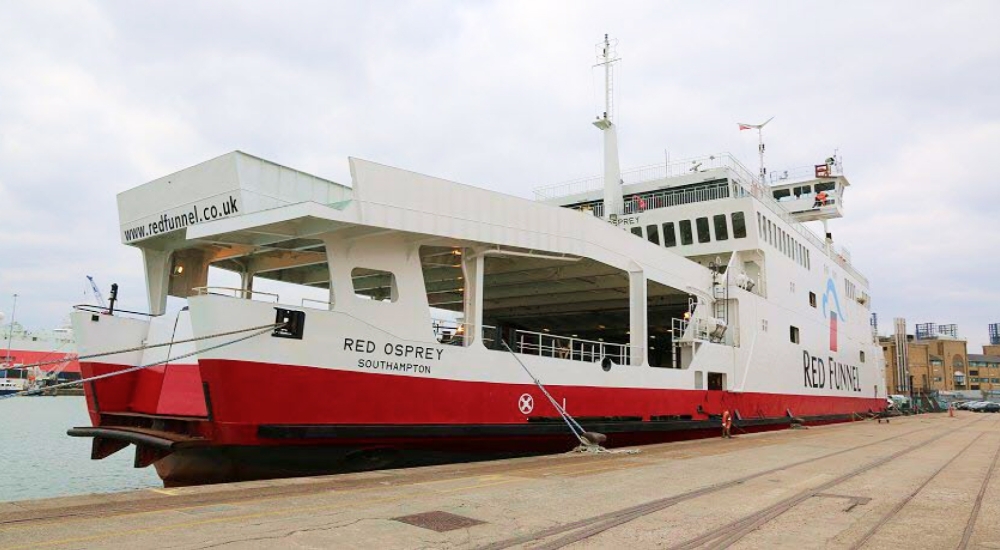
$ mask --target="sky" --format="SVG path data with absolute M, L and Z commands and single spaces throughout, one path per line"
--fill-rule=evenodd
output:
M 601 134 L 590 123 L 601 109 L 602 82 L 595 68 L 595 45 L 607 33 L 620 41 L 615 100 L 622 168 L 729 151 L 756 169 L 756 134 L 737 130 L 737 123 L 775 119 L 766 127 L 767 165 L 772 172 L 821 162 L 836 150 L 851 184 L 845 199 L 846 217 L 830 223 L 835 242 L 850 249 L 854 264 L 867 276 L 883 334 L 898 316 L 914 322 L 956 323 L 974 354 L 987 339 L 987 323 L 1000 322 L 1000 251 L 997 246 L 1000 173 L 993 157 L 1000 147 L 1000 3 L 965 1 L 554 2 L 316 1 L 8 1 L 0 3 L 0 309 L 10 317 L 14 292 L 18 294 L 17 320 L 34 330 L 62 325 L 72 305 L 91 301 L 85 276 L 92 275 L 104 291 L 117 281 L 123 308 L 146 310 L 140 252 L 120 243 L 115 195 L 127 189 L 235 149 L 349 185 L 348 156 L 354 156 L 528 198 L 533 188 L 601 173 Z

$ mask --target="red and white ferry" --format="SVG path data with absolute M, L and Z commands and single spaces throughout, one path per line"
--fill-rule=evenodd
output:
M 726 154 L 619 173 L 614 122 L 605 114 L 595 122 L 606 140 L 604 177 L 541 189 L 532 201 L 352 158 L 350 188 L 236 151 L 119 194 L 122 241 L 143 251 L 150 316 L 74 311 L 72 318 L 80 355 L 200 338 L 283 321 L 286 326 L 220 348 L 239 334 L 123 353 L 81 363 L 87 377 L 181 356 L 180 360 L 85 385 L 93 426 L 72 429 L 70 435 L 92 437 L 95 460 L 134 443 L 137 466 L 155 465 L 166 485 L 301 475 L 471 458 L 565 451 L 577 443 L 558 413 L 517 362 L 518 358 L 584 428 L 606 434 L 611 447 L 719 434 L 719 414 L 730 409 L 744 431 L 785 428 L 793 416 L 814 423 L 841 421 L 885 406 L 884 368 L 870 325 L 868 282 L 828 233 L 820 238 L 802 223 L 842 217 L 846 181 L 836 157 L 800 173 L 792 171 L 770 185 Z M 327 290 L 325 301 L 295 301 L 254 290 L 262 278 Z M 209 287 L 210 266 L 240 274 L 239 288 Z M 168 295 L 187 300 L 182 311 L 166 315 Z M 612 53 L 601 52 L 610 76 Z
M 71 328 L 65 327 L 47 330 L 29 331 L 17 323 L 13 322 L 0 328 L 0 395 L 7 395 L 37 388 L 45 384 L 71 381 L 80 379 L 80 366 L 76 358 L 76 348 Z M 25 367 L 37 363 L 44 363 L 37 367 Z M 0 313 L 0 321 L 4 317 Z

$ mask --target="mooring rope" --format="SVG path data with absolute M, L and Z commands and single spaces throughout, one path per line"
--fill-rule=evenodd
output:
M 285 324 L 286 323 L 273 323 L 275 324 L 254 327 L 175 342 L 161 344 L 128 350 L 90 355 L 83 358 L 85 359 L 128 352 L 143 349 L 151 349 L 177 343 L 183 343 L 241 333 L 249 331 L 257 331 L 248 335 L 178 356 L 150 363 L 87 378 L 62 383 L 0 396 L 0 400 L 16 397 L 33 395 L 60 388 L 73 386 L 130 373 L 180 360 L 247 340 L 266 333 Z
M 60 359 L 44 361 L 28 364 L 19 365 L 15 368 L 22 369 L 26 369 L 60 363 L 73 360 L 82 361 L 97 358 L 139 351 L 189 343 L 247 332 L 260 329 L 272 329 L 283 325 L 286 323 L 274 323 L 276 324 L 263 325 L 186 339 L 159 343 L 160 344 L 145 345 L 113 351 L 97 353 L 75 357 L 67 355 Z
M 501 343 L 511 354 L 519 364 L 531 378 L 534 383 L 543 393 L 560 415 L 576 438 L 584 445 L 591 444 L 581 435 L 586 431 L 565 410 L 549 393 L 539 380 L 533 374 L 514 352 L 509 346 L 505 340 L 501 339 Z
M 570 430 L 579 441 L 581 445 L 574 450 L 574 452 L 584 452 L 618 454 L 638 454 L 640 450 L 634 449 L 629 449 L 609 450 L 603 447 L 598 441 L 593 441 L 588 439 L 583 435 L 588 433 L 551 395 L 540 381 L 527 367 L 510 347 L 505 340 L 500 339 L 500 341 L 506 349 L 515 359 L 522 368 L 531 378 L 535 385 L 539 388 L 559 414 Z

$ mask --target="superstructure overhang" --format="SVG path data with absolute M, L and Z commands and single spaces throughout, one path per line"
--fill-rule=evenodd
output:
M 676 254 L 665 254 L 647 241 L 623 238 L 619 230 L 600 220 L 577 212 L 358 159 L 350 159 L 353 187 L 338 201 L 326 204 L 311 199 L 315 192 L 306 187 L 296 203 L 291 195 L 284 204 L 187 226 L 164 247 L 162 238 L 149 247 L 143 242 L 134 243 L 142 249 L 146 263 L 150 303 L 154 313 L 163 306 L 167 295 L 186 297 L 195 289 L 206 286 L 208 265 L 254 276 L 327 288 L 331 284 L 326 245 L 332 237 L 351 241 L 356 246 L 366 246 L 366 239 L 391 234 L 416 244 L 475 249 L 486 254 L 527 255 L 545 259 L 560 258 L 570 261 L 582 259 L 625 272 L 641 272 L 648 278 L 693 295 L 707 296 L 712 276 L 706 268 Z M 237 176 L 233 192 L 245 192 L 249 185 Z M 172 202 L 190 203 L 190 199 L 173 195 Z

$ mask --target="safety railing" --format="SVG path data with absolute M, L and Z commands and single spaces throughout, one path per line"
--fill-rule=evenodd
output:
M 470 335 L 474 327 L 470 324 L 450 319 L 432 319 L 432 329 L 436 340 L 440 343 L 445 345 L 464 346 L 471 344 Z M 496 342 L 496 327 L 487 325 L 483 325 L 481 330 L 483 344 L 487 347 L 493 347 Z
M 644 206 L 637 198 L 627 201 L 623 206 L 623 214 L 632 214 L 645 210 L 731 197 L 736 198 L 755 197 L 774 215 L 786 221 L 791 228 L 819 250 L 825 252 L 835 262 L 867 286 L 868 280 L 851 265 L 849 261 L 826 247 L 825 241 L 800 222 L 772 196 L 770 190 L 760 183 L 760 179 L 729 153 L 679 160 L 674 162 L 636 168 L 622 173 L 623 184 L 640 183 L 718 168 L 728 168 L 730 184 L 728 191 L 710 191 L 699 188 L 672 190 L 668 188 L 649 195 L 642 195 Z M 603 189 L 603 177 L 592 177 L 535 189 L 536 200 L 549 200 Z M 604 218 L 604 203 L 600 199 L 573 208 L 588 212 L 598 217 Z M 840 163 L 830 166 L 830 176 L 841 176 Z M 815 172 L 816 166 L 803 168 Z
M 562 359 L 591 362 L 597 362 L 608 356 L 616 364 L 622 365 L 630 363 L 630 346 L 626 344 L 589 340 L 546 333 L 522 330 L 514 330 L 514 351 L 523 354 Z
M 206 286 L 202 287 L 195 287 L 192 289 L 198 295 L 206 295 L 211 294 L 216 295 L 229 296 L 237 298 L 253 300 L 255 296 L 266 296 L 273 299 L 274 303 L 279 303 L 280 299 L 278 294 L 233 287 Z
M 314 309 L 324 309 L 328 310 L 332 309 L 332 303 L 328 301 L 321 300 L 308 298 L 302 298 L 300 304 L 303 307 L 312 307 L 306 304 L 314 304 L 319 305 L 324 307 L 320 308 L 311 308 Z
M 80 304 L 72 306 L 74 310 L 76 310 L 105 315 L 114 315 L 118 316 L 123 315 L 128 316 L 145 317 L 149 318 L 154 317 L 158 317 L 163 314 L 154 314 L 146 312 L 139 312 L 115 308 L 113 311 L 108 307 L 89 304 Z M 4 341 L 7 337 L 2 337 L 0 341 Z
M 703 319 L 697 318 L 691 319 L 673 318 L 671 327 L 673 342 L 680 342 L 687 336 L 691 339 L 701 341 L 709 341 L 709 332 L 707 324 Z M 689 328 L 691 334 L 688 336 Z
M 627 170 L 621 173 L 622 183 L 626 185 L 645 182 L 693 173 L 704 172 L 712 169 L 727 168 L 732 171 L 737 172 L 752 181 L 754 177 L 751 172 L 730 153 L 721 153 L 714 155 L 675 160 L 666 163 L 644 166 Z M 595 176 L 537 188 L 533 191 L 537 200 L 550 200 L 595 191 L 603 188 L 603 176 Z
M 842 165 L 838 162 L 826 164 L 794 167 L 786 170 L 773 171 L 768 174 L 768 182 L 772 185 L 780 185 L 824 178 L 835 178 L 843 175 Z

